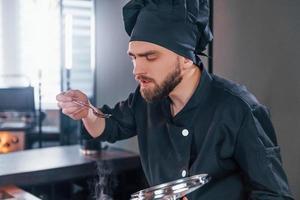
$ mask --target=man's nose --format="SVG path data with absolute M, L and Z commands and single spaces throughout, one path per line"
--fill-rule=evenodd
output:
M 135 75 L 144 74 L 145 72 L 144 66 L 143 65 L 141 61 L 142 60 L 136 59 L 133 61 L 133 74 Z

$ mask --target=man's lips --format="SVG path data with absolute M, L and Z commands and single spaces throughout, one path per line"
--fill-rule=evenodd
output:
M 141 77 L 136 77 L 136 79 L 140 84 L 141 85 L 145 85 L 150 83 L 153 82 L 150 78 L 146 77 L 143 77 L 139 76 Z
M 145 87 L 149 86 L 149 84 L 153 81 L 145 80 L 139 80 L 139 85 L 140 83 L 141 88 L 147 88 Z
M 146 84 L 152 82 L 149 80 L 140 80 L 139 82 L 143 84 Z

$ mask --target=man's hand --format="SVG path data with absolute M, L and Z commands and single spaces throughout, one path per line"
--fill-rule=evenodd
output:
M 82 119 L 87 117 L 89 112 L 89 108 L 77 104 L 72 101 L 74 100 L 84 102 L 84 103 L 89 104 L 89 102 L 87 97 L 85 94 L 78 90 L 68 90 L 70 91 L 63 92 L 57 95 L 56 98 L 58 106 L 59 107 L 62 109 L 62 113 L 63 113 L 73 119 L 76 120 Z
M 183 199 L 181 200 L 188 200 L 188 198 L 187 197 L 183 197 Z

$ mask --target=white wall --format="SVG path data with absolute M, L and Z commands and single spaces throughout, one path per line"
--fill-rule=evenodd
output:
M 292 0 L 226 0 L 214 0 L 214 73 L 244 84 L 257 96 L 259 100 L 270 108 L 273 122 L 277 133 L 283 159 L 283 164 L 288 176 L 291 187 L 296 199 L 300 199 L 300 155 L 299 151 L 300 141 L 300 79 L 298 78 L 300 73 L 300 7 L 300 1 Z

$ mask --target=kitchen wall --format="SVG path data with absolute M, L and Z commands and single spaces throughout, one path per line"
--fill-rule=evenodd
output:
M 245 85 L 256 95 L 258 99 L 270 109 L 273 123 L 277 132 L 278 140 L 281 147 L 281 152 L 283 159 L 283 165 L 288 175 L 289 181 L 296 199 L 300 199 L 300 155 L 299 151 L 300 139 L 300 78 L 299 80 L 300 69 L 299 65 L 300 61 L 300 16 L 299 12 L 300 8 L 300 1 L 284 0 L 253 0 L 249 1 L 245 0 L 214 0 L 214 73 L 233 80 Z
M 112 0 L 104 0 L 98 1 L 96 0 L 96 43 L 96 61 L 97 65 L 96 74 L 97 102 L 98 106 L 105 104 L 112 106 L 119 101 L 127 98 L 130 92 L 134 91 L 137 85 L 132 74 L 132 64 L 127 54 L 127 50 L 129 38 L 124 29 L 122 18 L 122 8 L 125 2 L 126 1 Z M 133 151 L 138 152 L 136 137 L 128 140 L 116 142 L 113 146 L 124 148 Z

